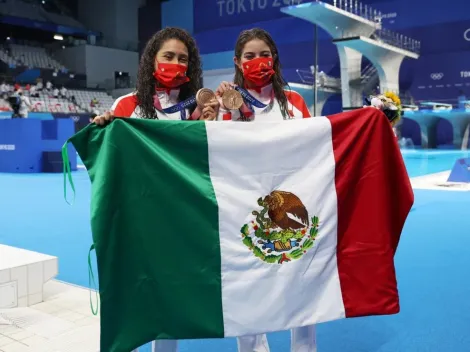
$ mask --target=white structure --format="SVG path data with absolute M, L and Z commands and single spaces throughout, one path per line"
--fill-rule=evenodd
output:
M 58 273 L 58 261 L 57 257 L 47 255 L 22 249 L 4 245 L 0 245 L 0 309 L 22 307 L 27 307 L 43 302 L 43 288 L 45 283 L 55 277 Z
M 361 36 L 354 38 L 335 39 L 334 42 L 341 53 L 340 47 L 346 50 L 353 50 L 365 56 L 376 68 L 379 76 L 380 88 L 381 92 L 387 91 L 399 92 L 399 75 L 400 67 L 405 57 L 416 59 L 420 56 L 419 55 L 410 51 L 402 49 L 384 42 L 366 37 Z
M 343 108 L 352 108 L 362 106 L 362 80 L 361 67 L 363 55 L 373 63 L 379 76 L 381 90 L 398 91 L 398 78 L 400 65 L 405 57 L 418 58 L 416 53 L 385 43 L 380 39 L 371 39 L 374 33 L 382 28 L 380 22 L 373 21 L 358 14 L 350 7 L 350 11 L 322 2 L 318 1 L 282 8 L 281 11 L 292 16 L 306 20 L 321 27 L 332 36 L 334 42 L 337 46 L 340 60 L 342 95 Z

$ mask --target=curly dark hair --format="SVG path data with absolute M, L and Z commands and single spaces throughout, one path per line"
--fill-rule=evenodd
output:
M 283 117 L 289 117 L 287 98 L 284 89 L 288 84 L 281 74 L 281 66 L 277 46 L 269 33 L 263 29 L 259 28 L 254 28 L 249 30 L 245 30 L 241 32 L 236 42 L 235 49 L 235 56 L 240 62 L 245 45 L 250 41 L 256 39 L 264 41 L 270 48 L 273 59 L 273 68 L 275 72 L 272 78 L 272 83 L 275 96 L 280 106 Z M 235 65 L 235 70 L 234 83 L 239 86 L 243 87 L 245 84 L 243 73 L 237 65 Z
M 191 80 L 180 87 L 179 100 L 182 101 L 196 94 L 198 90 L 202 88 L 202 65 L 198 49 L 195 41 L 189 33 L 183 29 L 172 27 L 168 27 L 157 32 L 153 36 L 147 43 L 141 58 L 138 73 L 136 89 L 136 94 L 139 107 L 143 118 L 151 119 L 155 119 L 155 112 L 153 98 L 155 94 L 156 82 L 153 74 L 155 70 L 155 58 L 163 43 L 171 39 L 176 39 L 184 43 L 188 50 L 188 69 L 186 74 Z

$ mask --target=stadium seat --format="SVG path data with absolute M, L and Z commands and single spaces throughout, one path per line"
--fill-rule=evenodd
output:
M 20 63 L 26 66 L 34 68 L 40 68 L 61 70 L 65 70 L 66 68 L 47 54 L 44 48 L 31 46 L 22 45 L 14 44 L 10 44 L 11 52 L 11 56 L 15 61 L 16 63 Z
M 40 97 L 30 97 L 31 107 L 30 111 L 35 112 L 68 113 L 95 113 L 100 114 L 111 109 L 114 99 L 105 92 L 101 91 L 73 90 L 68 90 L 66 95 L 70 98 L 53 97 L 51 92 L 44 90 L 38 93 Z M 8 102 L 2 98 L 0 98 L 0 111 L 11 111 L 11 108 Z M 90 104 L 95 97 L 99 103 L 97 107 L 91 107 Z M 77 104 L 72 103 L 71 96 L 75 96 Z M 28 96 L 29 92 L 23 88 L 24 92 Z

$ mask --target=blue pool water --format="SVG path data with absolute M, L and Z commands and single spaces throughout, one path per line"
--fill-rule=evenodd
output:
M 414 177 L 440 172 L 452 169 L 453 166 L 457 159 L 462 158 L 470 158 L 470 151 L 434 151 L 412 150 L 402 150 L 402 153 L 409 176 Z

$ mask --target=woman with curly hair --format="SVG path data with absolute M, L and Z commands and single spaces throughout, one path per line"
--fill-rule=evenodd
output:
M 236 43 L 234 60 L 235 68 L 234 82 L 222 82 L 216 92 L 220 105 L 218 120 L 243 121 L 272 121 L 298 119 L 311 117 L 309 110 L 300 94 L 286 88 L 288 84 L 281 74 L 281 66 L 277 46 L 269 33 L 262 29 L 256 28 L 241 32 Z M 291 352 L 317 352 L 316 341 L 315 325 L 292 329 L 291 336 Z M 266 334 L 238 337 L 238 352 L 270 352 Z M 232 89 L 238 90 L 244 98 L 244 102 L 241 108 L 237 110 L 228 110 L 223 104 L 223 94 Z
M 211 120 L 216 118 L 219 104 L 215 99 L 201 107 L 195 107 L 194 97 L 198 90 L 202 88 L 202 67 L 199 52 L 194 40 L 188 32 L 179 28 L 168 27 L 159 31 L 148 41 L 140 61 L 136 91 L 118 98 L 113 105 L 110 112 L 101 115 L 94 118 L 94 122 L 101 125 L 110 121 L 115 117 L 132 117 L 149 119 L 176 120 L 198 119 Z

